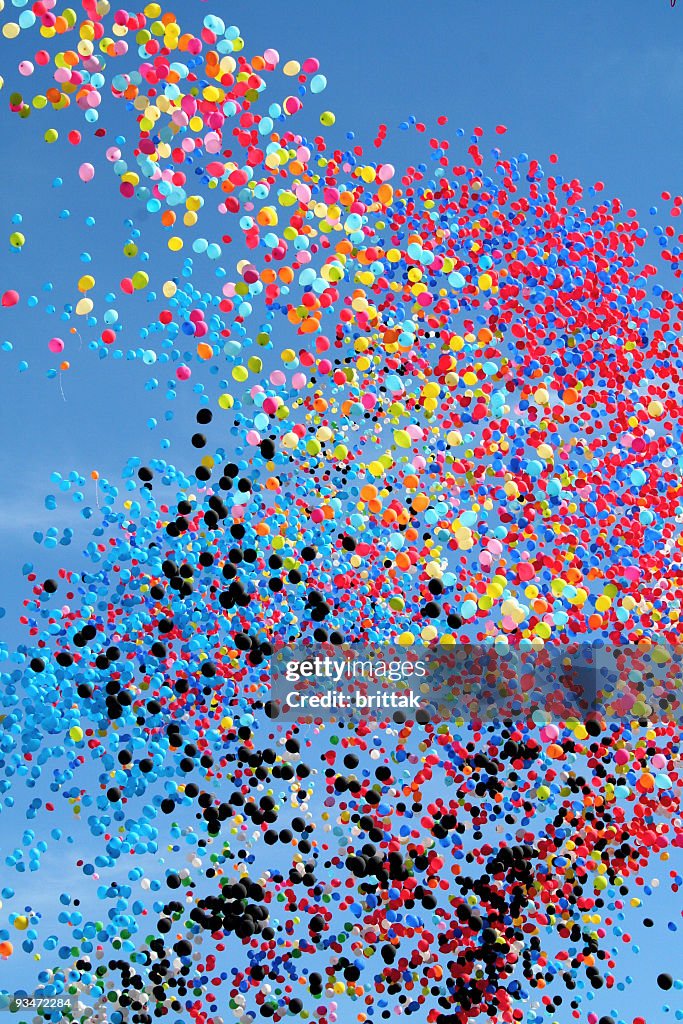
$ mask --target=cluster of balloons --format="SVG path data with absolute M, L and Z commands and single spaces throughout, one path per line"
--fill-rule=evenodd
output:
M 269 697 L 269 663 L 279 645 L 447 650 L 464 642 L 525 651 L 599 640 L 638 651 L 627 667 L 630 681 L 648 683 L 654 666 L 673 664 L 680 624 L 683 496 L 681 236 L 672 222 L 657 228 L 662 267 L 645 262 L 646 233 L 631 210 L 544 169 L 536 159 L 484 153 L 481 129 L 474 129 L 464 164 L 454 164 L 447 138 L 431 138 L 426 161 L 403 171 L 296 130 L 304 100 L 327 86 L 316 59 L 283 63 L 274 48 L 248 58 L 238 29 L 209 13 L 195 32 L 155 2 L 136 13 L 84 0 L 83 14 L 40 0 L 3 28 L 5 37 L 41 37 L 18 74 L 51 83 L 29 101 L 12 92 L 9 105 L 20 116 L 79 107 L 85 123 L 68 141 L 88 149 L 77 176 L 88 184 L 109 165 L 131 224 L 125 255 L 141 263 L 98 308 L 94 273 L 81 276 L 77 306 L 91 350 L 113 354 L 126 319 L 110 303 L 148 288 L 152 315 L 130 357 L 163 368 L 169 400 L 190 380 L 202 397 L 187 434 L 198 455 L 192 469 L 158 458 L 129 460 L 121 487 L 93 475 L 99 497 L 86 571 L 65 568 L 52 580 L 28 572 L 27 642 L 7 657 L 2 677 L 1 791 L 6 804 L 47 775 L 52 795 L 29 804 L 30 828 L 7 866 L 39 871 L 41 856 L 62 837 L 51 818 L 58 803 L 85 820 L 99 854 L 76 861 L 85 889 L 96 880 L 99 912 L 65 891 L 60 935 L 43 935 L 37 911 L 13 911 L 8 887 L 0 956 L 40 955 L 40 991 L 70 997 L 57 1019 L 214 1024 L 227 1018 L 369 1022 L 403 1015 L 434 1024 L 474 1021 L 635 1024 L 619 973 L 621 949 L 635 947 L 627 925 L 664 875 L 675 893 L 683 880 L 666 862 L 683 841 L 679 723 L 655 684 L 621 701 L 620 713 L 552 718 L 539 712 L 487 721 L 474 717 L 281 720 Z M 179 269 L 160 282 L 138 249 L 137 216 L 156 217 Z M 651 1021 L 659 1020 L 681 987 L 672 946 Z M 124 105 L 132 136 L 107 139 L 105 101 Z M 282 75 L 287 94 L 269 103 L 265 85 Z M 69 338 L 51 337 L 50 354 L 67 353 Z M 215 399 L 202 385 L 224 375 Z M 662 196 L 676 217 L 683 198 Z M 3 307 L 22 301 L 8 289 Z

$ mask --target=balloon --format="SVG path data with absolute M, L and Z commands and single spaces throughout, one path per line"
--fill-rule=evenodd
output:
M 137 271 L 132 278 L 132 285 L 135 290 L 140 290 L 145 288 L 149 282 L 149 277 L 145 272 Z
M 92 164 L 85 162 L 80 165 L 78 173 L 81 180 L 86 183 L 92 181 L 95 175 L 95 170 Z
M 14 290 L 8 290 L 3 293 L 1 301 L 3 307 L 9 307 L 13 306 L 17 304 L 19 300 L 19 294 Z

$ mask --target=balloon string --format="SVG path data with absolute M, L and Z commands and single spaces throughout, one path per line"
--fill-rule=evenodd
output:
M 62 384 L 62 377 L 61 372 L 58 376 L 59 386 L 60 392 L 63 400 L 66 402 L 66 398 L 64 392 Z
M 96 505 L 99 510 L 100 508 L 99 496 L 98 479 L 95 479 L 95 491 Z

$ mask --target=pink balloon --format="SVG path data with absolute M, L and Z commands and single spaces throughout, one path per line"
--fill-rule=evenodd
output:
M 82 163 L 79 168 L 79 176 L 83 182 L 90 182 L 94 178 L 95 170 L 92 164 L 88 163 Z
M 48 347 L 51 352 L 56 354 L 61 353 L 64 349 L 64 344 L 63 340 L 57 337 L 53 337 L 48 343 Z
M 191 376 L 191 371 L 189 367 L 185 365 L 180 365 L 176 370 L 176 376 L 178 380 L 184 381 L 188 380 Z

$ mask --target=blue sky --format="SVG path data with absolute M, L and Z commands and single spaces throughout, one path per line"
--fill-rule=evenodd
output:
M 484 144 L 501 145 L 507 155 L 527 152 L 546 164 L 549 153 L 559 154 L 558 170 L 567 178 L 604 182 L 607 193 L 638 209 L 646 225 L 663 189 L 681 192 L 683 137 L 679 113 L 683 105 L 683 6 L 672 9 L 668 0 L 602 0 L 598 3 L 553 0 L 388 2 L 284 5 L 276 0 L 256 4 L 235 0 L 229 10 L 253 53 L 274 46 L 284 59 L 317 56 L 330 84 L 312 110 L 335 110 L 338 122 L 329 137 L 344 146 L 348 130 L 368 149 L 380 121 L 390 128 L 383 156 L 398 164 L 420 161 L 437 116 L 447 114 L 451 139 L 456 128 L 484 127 Z M 83 155 L 65 139 L 67 128 L 81 126 L 74 115 L 63 120 L 35 113 L 25 122 L 8 113 L 7 93 L 20 83 L 29 99 L 31 82 L 17 78 L 16 63 L 38 48 L 37 37 L 24 35 L 14 42 L 0 41 L 0 71 L 7 81 L 0 102 L 5 174 L 0 184 L 2 228 L 0 291 L 13 286 L 22 293 L 21 305 L 0 315 L 0 342 L 12 341 L 12 352 L 0 352 L 0 419 L 4 442 L 0 451 L 0 572 L 2 576 L 0 637 L 11 644 L 22 638 L 17 620 L 26 586 L 20 571 L 25 562 L 34 562 L 40 579 L 53 574 L 57 566 L 84 567 L 80 550 L 88 534 L 68 494 L 56 513 L 45 509 L 44 495 L 56 492 L 50 473 L 95 470 L 115 481 L 129 456 L 159 457 L 161 436 L 170 439 L 173 459 L 189 451 L 184 424 L 196 409 L 197 399 L 188 389 L 175 402 L 175 421 L 164 424 L 164 388 L 150 394 L 144 386 L 151 373 L 138 362 L 100 360 L 87 349 L 88 331 L 80 348 L 59 315 L 65 304 L 77 300 L 75 281 L 92 268 L 103 293 L 131 270 L 121 251 L 128 234 L 129 208 L 116 197 L 114 177 L 102 166 L 91 186 L 81 185 L 75 171 Z M 635 1014 L 662 1000 L 650 982 L 666 943 L 671 941 L 665 884 L 648 906 L 657 923 L 638 958 L 626 957 L 626 969 L 639 976 L 630 999 Z M 71 366 L 59 386 L 45 374 L 55 363 L 45 343 L 54 334 L 66 338 Z M 160 235 L 152 223 L 142 223 L 140 246 L 150 252 L 155 275 L 169 262 Z M 52 525 L 76 531 L 72 544 L 52 552 L 36 545 L 31 535 Z M 127 344 L 135 345 L 134 330 L 146 322 L 145 299 L 126 302 Z M 10 253 L 7 241 L 15 213 L 22 214 L 27 244 L 21 254 Z M 197 25 L 212 5 L 186 0 L 177 6 L 189 23 Z M 12 983 L 30 985 L 33 968 L 30 961 L 12 962 Z M 428 124 L 426 136 L 397 130 L 409 114 Z M 62 132 L 59 143 L 48 148 L 41 136 L 54 123 Z M 38 882 L 51 888 L 60 872 L 55 864 Z M 40 297 L 38 310 L 26 308 L 29 294 Z M 492 130 L 499 123 L 509 128 L 502 140 Z M 105 120 L 111 136 L 124 125 Z M 94 490 L 88 482 L 87 503 L 95 504 Z M 14 17 L 8 2 L 0 20 Z M 154 431 L 146 423 L 151 415 L 160 422 Z M 17 370 L 21 359 L 30 363 L 27 373 Z M 65 181 L 61 188 L 51 185 L 57 174 Z M 82 253 L 92 254 L 92 264 L 83 263 Z M 640 918 L 628 927 L 637 936 Z M 10 819 L 21 829 L 18 813 Z

